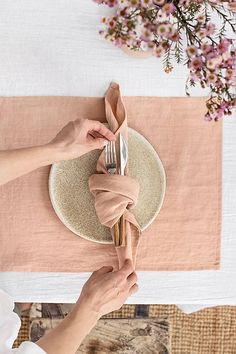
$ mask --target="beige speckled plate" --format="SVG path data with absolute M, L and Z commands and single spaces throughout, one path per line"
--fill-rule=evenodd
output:
M 95 173 L 96 169 L 96 163 L 101 151 L 95 150 L 77 159 L 62 162 L 52 165 L 49 178 L 49 192 L 52 204 L 56 213 L 63 224 L 76 234 L 84 238 L 95 242 L 104 243 L 111 243 L 112 241 L 109 229 L 101 225 L 96 215 L 94 204 L 94 199 L 88 188 L 88 179 L 91 174 Z M 163 166 L 156 152 L 147 140 L 141 135 L 135 131 L 129 128 L 129 174 L 138 180 L 140 188 L 139 200 L 133 212 L 143 230 L 149 226 L 155 218 L 160 210 L 163 202 L 165 192 L 166 180 Z

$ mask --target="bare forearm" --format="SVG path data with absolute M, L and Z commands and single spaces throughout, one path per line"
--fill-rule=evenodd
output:
M 48 354 L 74 354 L 77 350 L 83 340 L 95 325 L 98 319 L 95 313 L 93 313 L 87 310 L 86 307 L 81 304 L 76 304 L 74 309 L 72 311 L 56 328 L 52 330 L 46 335 L 40 339 L 37 343 Z
M 55 152 L 53 148 L 49 145 L 45 145 L 43 146 L 39 146 L 19 149 L 4 151 L 0 151 L 0 185 L 1 185 L 30 172 L 40 167 L 45 166 L 53 162 Z
M 45 145 L 34 147 L 4 151 L 0 151 L 0 185 L 1 185 L 30 172 L 40 167 L 63 160 L 68 160 L 76 158 L 95 149 L 102 149 L 107 140 L 114 140 L 116 136 L 101 123 L 96 121 L 91 121 L 84 119 L 79 119 L 68 123 L 55 137 L 52 141 Z

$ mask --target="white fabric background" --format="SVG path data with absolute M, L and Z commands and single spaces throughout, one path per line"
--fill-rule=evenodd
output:
M 166 75 L 162 69 L 162 63 L 154 58 L 142 60 L 130 58 L 120 50 L 110 45 L 98 35 L 101 16 L 111 11 L 102 6 L 98 6 L 90 0 L 1 0 L 0 5 L 0 95 L 5 96 L 46 95 L 103 96 L 110 81 L 115 80 L 120 83 L 124 95 L 169 96 L 185 96 L 184 88 L 187 71 L 183 66 L 177 67 L 172 74 Z M 224 120 L 223 170 L 223 213 L 222 236 L 222 263 L 220 271 L 177 272 L 139 272 L 140 291 L 129 299 L 129 303 L 160 303 L 191 304 L 200 307 L 204 304 L 210 306 L 218 304 L 236 304 L 236 185 L 236 163 L 235 159 L 236 145 L 236 116 Z M 74 302 L 77 298 L 81 288 L 88 275 L 84 273 L 73 274 L 57 273 L 0 273 L 0 287 L 12 295 L 16 301 L 65 302 Z M 194 95 L 203 95 L 202 89 L 195 89 Z M 196 307 L 182 306 L 187 311 L 192 311 Z

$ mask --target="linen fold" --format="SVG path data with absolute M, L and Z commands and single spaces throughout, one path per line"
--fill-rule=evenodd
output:
M 130 210 L 137 204 L 139 189 L 139 185 L 136 180 L 128 176 L 128 167 L 126 167 L 124 176 L 118 174 L 112 175 L 107 172 L 105 165 L 105 151 L 103 151 L 100 156 L 97 163 L 97 174 L 92 175 L 89 179 L 89 187 L 91 192 L 95 198 L 95 207 L 97 215 L 102 225 L 110 228 L 113 237 L 112 228 L 123 214 L 125 221 L 125 228 L 126 232 L 125 237 L 126 241 L 124 246 L 116 247 L 119 264 L 119 269 L 127 258 L 131 259 L 135 265 L 140 233 L 140 226 Z M 125 106 L 122 100 L 119 85 L 112 82 L 105 96 L 105 106 L 106 120 L 111 131 L 119 138 L 119 133 L 123 134 L 128 146 L 127 118 Z M 119 145 L 116 140 L 116 146 L 117 156 L 119 153 Z

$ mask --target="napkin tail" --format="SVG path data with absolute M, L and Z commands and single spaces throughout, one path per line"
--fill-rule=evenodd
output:
M 124 264 L 126 259 L 131 259 L 133 264 L 134 269 L 135 268 L 137 255 L 138 248 L 140 240 L 140 234 L 139 230 L 128 221 L 126 219 L 126 246 L 124 247 L 118 247 L 116 248 L 117 258 L 118 256 L 119 270 Z

